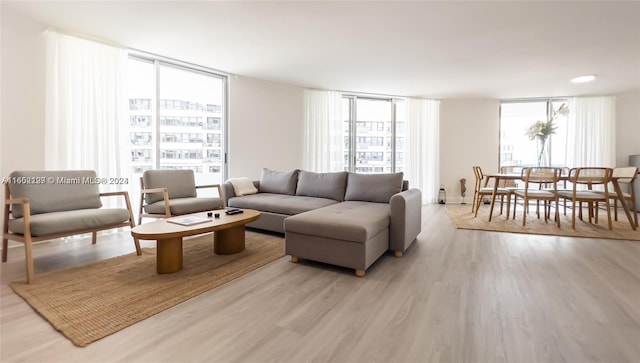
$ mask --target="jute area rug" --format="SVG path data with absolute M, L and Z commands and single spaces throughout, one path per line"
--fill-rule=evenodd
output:
M 156 273 L 156 259 L 155 248 L 144 248 L 140 257 L 134 253 L 113 258 L 84 266 L 37 276 L 35 284 L 28 285 L 24 282 L 13 282 L 9 285 L 43 317 L 76 345 L 82 347 L 243 275 L 285 255 L 283 237 L 246 231 L 246 251 L 232 255 L 216 255 L 213 251 L 213 234 L 208 234 L 183 240 L 183 270 L 177 273 L 160 275 Z
M 576 229 L 571 228 L 571 211 L 567 209 L 567 216 L 563 215 L 563 209 L 560 212 L 561 225 L 559 229 L 552 217 L 549 221 L 545 222 L 543 215 L 539 220 L 535 212 L 535 207 L 531 206 L 525 227 L 522 223 L 523 212 L 521 205 L 516 213 L 516 219 L 507 220 L 504 214 L 499 216 L 499 207 L 497 205 L 491 222 L 488 221 L 489 211 L 489 205 L 481 205 L 477 217 L 471 212 L 471 204 L 461 205 L 446 205 L 447 212 L 454 226 L 460 229 L 466 229 L 531 234 L 552 235 L 609 239 L 616 239 L 640 241 L 640 230 L 633 231 L 624 212 L 618 212 L 618 222 L 615 221 L 612 213 L 613 230 L 608 229 L 606 212 L 600 210 L 598 224 L 588 224 L 588 216 L 585 211 L 583 215 L 584 221 L 580 220 L 576 214 Z

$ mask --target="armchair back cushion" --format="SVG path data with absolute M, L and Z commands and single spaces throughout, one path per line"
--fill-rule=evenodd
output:
M 99 185 L 95 182 L 97 177 L 94 170 L 62 170 L 60 171 L 15 171 L 10 174 L 10 183 L 9 188 L 12 198 L 29 198 L 30 215 L 54 212 L 98 208 L 102 207 L 100 196 Z M 12 214 L 14 218 L 21 218 L 24 214 L 22 206 L 17 204 L 12 206 Z
M 343 201 L 346 187 L 347 176 L 348 176 L 347 172 L 339 172 L 317 173 L 305 171 L 300 171 L 297 184 L 296 195 L 299 196 L 306 196 L 332 199 L 338 201 Z
M 393 195 L 402 191 L 403 185 L 403 173 L 371 174 L 350 173 L 348 175 L 345 199 L 347 201 L 365 201 L 383 203 L 388 203 Z
M 195 181 L 193 170 L 146 170 L 143 174 L 143 181 L 145 189 L 163 188 L 167 188 L 170 199 L 196 197 L 197 195 Z M 163 193 L 146 193 L 145 198 L 147 203 L 150 204 L 163 200 Z
M 290 195 L 295 195 L 298 178 L 299 170 L 295 170 L 288 172 L 271 170 L 263 167 L 260 179 L 259 188 L 259 193 L 272 193 Z

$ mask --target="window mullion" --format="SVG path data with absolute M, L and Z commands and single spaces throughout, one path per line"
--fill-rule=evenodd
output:
M 356 145 L 357 129 L 356 124 L 357 110 L 357 106 L 356 97 L 350 97 L 350 109 L 349 138 L 349 171 L 355 172 L 356 164 Z
M 161 152 L 160 147 L 160 127 L 161 129 L 160 122 L 160 64 L 158 60 L 154 60 L 155 80 L 155 118 L 156 118 L 154 139 L 155 143 L 155 155 L 156 153 L 155 162 L 155 169 L 160 169 Z
M 396 173 L 396 100 L 392 98 L 391 103 L 391 171 Z

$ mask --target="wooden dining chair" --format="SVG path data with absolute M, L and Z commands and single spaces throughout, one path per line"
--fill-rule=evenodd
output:
M 493 195 L 493 186 L 488 186 L 488 180 L 485 180 L 481 167 L 477 166 L 473 166 L 473 170 L 475 175 L 475 181 L 474 196 L 472 206 L 472 212 L 475 212 L 475 216 L 477 217 L 478 210 L 482 201 L 483 197 L 489 197 Z M 507 219 L 509 219 L 511 190 L 505 188 L 497 187 L 496 196 L 500 196 L 500 213 L 502 215 L 505 196 L 507 199 Z
M 560 179 L 556 186 L 557 190 L 557 192 L 564 191 L 569 191 L 571 190 L 571 186 L 568 180 L 568 177 L 570 169 L 569 167 L 562 167 L 561 170 Z M 566 215 L 567 209 L 567 203 L 566 199 L 559 199 L 559 202 L 562 201 L 563 210 L 563 214 Z
M 544 201 L 544 216 L 545 222 L 549 219 L 550 209 L 553 206 L 555 210 L 555 220 L 558 227 L 560 227 L 560 222 L 558 204 L 557 184 L 561 173 L 561 168 L 545 167 L 534 167 L 524 169 L 522 173 L 522 178 L 524 182 L 524 189 L 516 189 L 514 192 L 514 204 L 519 196 L 523 199 L 525 208 L 523 212 L 523 226 L 526 226 L 527 211 L 526 206 L 528 206 L 530 200 L 536 200 L 537 202 Z M 514 220 L 517 212 L 515 207 L 513 216 Z M 548 185 L 548 188 L 541 188 L 542 185 Z M 538 218 L 540 217 L 538 208 Z
M 612 179 L 615 178 L 620 186 L 627 185 L 628 193 L 624 191 L 622 197 L 618 196 L 617 192 L 610 185 L 608 190 L 609 197 L 613 200 L 614 220 L 618 222 L 618 200 L 621 203 L 626 203 L 631 202 L 631 210 L 633 214 L 635 227 L 638 227 L 638 216 L 636 202 L 636 197 L 634 185 L 638 172 L 638 167 L 617 167 L 613 168 Z
M 512 196 L 514 191 L 521 187 L 518 183 L 518 181 L 513 179 L 509 179 L 503 178 L 505 179 L 500 179 L 499 187 L 505 188 L 511 191 L 510 196 Z M 524 167 L 520 166 L 500 166 L 500 174 L 522 174 Z M 514 206 L 515 209 L 515 203 Z
M 582 206 L 581 202 L 586 202 L 588 207 L 589 223 L 591 223 L 596 216 L 595 211 L 599 202 L 605 203 L 607 214 L 609 231 L 612 229 L 612 225 L 610 209 L 610 200 L 611 196 L 606 186 L 611 180 L 613 171 L 611 168 L 599 167 L 584 167 L 582 168 L 573 168 L 569 171 L 568 180 L 572 185 L 571 190 L 559 191 L 558 196 L 566 200 L 570 200 L 572 204 L 572 228 L 575 229 L 576 210 L 580 204 L 580 219 L 582 219 Z M 604 191 L 600 192 L 592 188 L 599 185 L 604 187 Z
M 523 169 L 525 169 L 521 166 L 501 166 L 500 169 L 500 173 L 503 174 L 521 174 Z M 501 179 L 499 187 L 509 188 L 513 190 L 517 189 L 516 180 L 510 179 Z

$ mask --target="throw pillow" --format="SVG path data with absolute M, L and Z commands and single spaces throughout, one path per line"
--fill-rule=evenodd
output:
M 263 168 L 260 179 L 259 190 L 262 193 L 271 193 L 291 195 L 295 195 L 298 178 L 298 170 L 294 170 L 289 172 L 271 170 L 266 168 Z
M 296 195 L 301 196 L 307 196 L 332 199 L 338 201 L 343 201 L 345 193 L 348 172 L 339 172 L 317 173 L 304 171 L 300 171 L 297 184 Z
M 226 181 L 231 183 L 233 187 L 235 196 L 243 196 L 258 193 L 258 190 L 250 179 L 245 177 L 241 177 L 237 178 L 231 178 Z
M 403 172 L 398 173 L 378 174 L 365 174 L 349 173 L 347 182 L 347 186 L 345 196 L 345 200 L 350 201 L 365 201 L 383 203 L 388 203 L 392 196 L 402 191 L 403 177 Z

